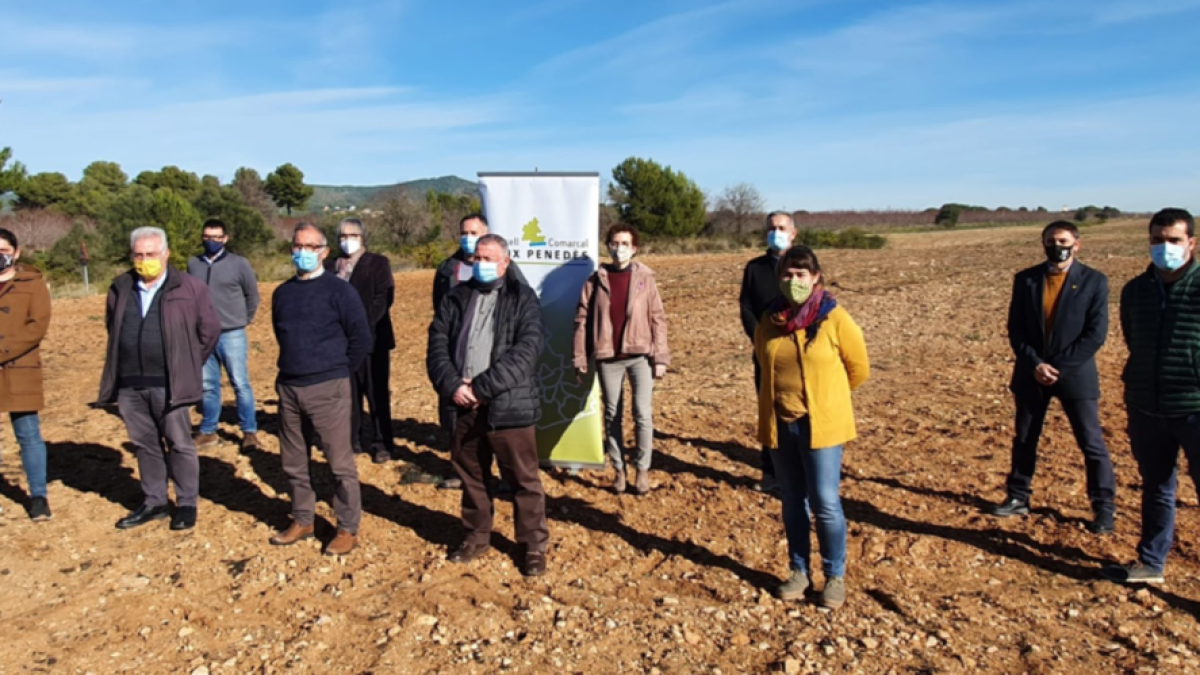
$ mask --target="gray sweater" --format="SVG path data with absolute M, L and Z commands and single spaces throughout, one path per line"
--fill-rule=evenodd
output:
M 247 259 L 223 250 L 216 260 L 210 264 L 202 254 L 188 260 L 188 273 L 206 283 L 220 319 L 222 332 L 243 328 L 252 323 L 260 302 L 256 276 Z

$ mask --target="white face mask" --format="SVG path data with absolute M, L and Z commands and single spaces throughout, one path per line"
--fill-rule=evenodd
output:
M 632 259 L 634 252 L 632 248 L 628 247 L 609 246 L 609 253 L 611 258 L 618 263 L 623 264 Z
M 340 242 L 340 247 L 346 254 L 352 256 L 360 250 L 362 246 L 361 241 L 357 239 L 346 239 L 341 241 Z

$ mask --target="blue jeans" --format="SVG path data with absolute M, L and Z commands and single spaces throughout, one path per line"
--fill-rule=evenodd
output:
M 20 454 L 29 489 L 30 497 L 47 497 L 47 454 L 46 447 L 41 435 L 39 416 L 37 412 L 11 412 L 10 416 L 11 424 L 20 449 Z
M 1157 571 L 1164 571 L 1166 559 L 1173 542 L 1178 456 L 1181 446 L 1187 459 L 1189 472 L 1195 484 L 1200 486 L 1200 414 L 1169 418 L 1150 416 L 1131 408 L 1128 412 L 1128 430 L 1132 452 L 1137 462 L 1142 479 L 1142 532 L 1137 548 L 1138 558 L 1141 563 Z
M 202 416 L 199 431 L 204 434 L 216 433 L 221 407 L 221 367 L 224 367 L 235 393 L 240 428 L 243 433 L 257 433 L 256 411 L 253 391 L 250 385 L 247 363 L 248 355 L 248 343 L 244 328 L 221 333 L 216 349 L 206 362 L 203 369 L 203 398 L 201 408 Z
M 811 520 L 815 518 L 817 536 L 822 562 L 822 569 L 826 577 L 842 577 L 845 573 L 847 542 L 847 528 L 839 492 L 843 446 L 812 449 L 809 417 L 789 423 L 777 422 L 779 448 L 772 450 L 776 478 L 782 491 L 782 513 L 788 544 L 791 569 L 810 574 L 809 559 L 811 552 Z

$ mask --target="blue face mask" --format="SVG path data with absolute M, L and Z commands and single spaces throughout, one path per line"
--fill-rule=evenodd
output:
M 771 230 L 768 234 L 767 241 L 770 248 L 775 251 L 781 252 L 789 248 L 791 244 L 791 237 L 785 232 L 777 230 Z
M 1163 271 L 1172 272 L 1181 268 L 1187 260 L 1187 252 L 1184 246 L 1168 243 L 1151 245 L 1150 250 L 1152 262 L 1159 269 Z
M 473 268 L 473 276 L 476 281 L 487 284 L 495 281 L 499 279 L 499 273 L 498 271 L 499 263 L 483 261 L 475 261 Z
M 460 239 L 460 246 L 465 253 L 469 255 L 474 255 L 479 237 L 471 235 L 463 235 Z
M 295 266 L 301 273 L 308 273 L 317 269 L 319 262 L 317 252 L 304 249 L 293 252 L 292 259 Z
M 223 243 L 215 241 L 203 241 L 203 248 L 206 256 L 210 258 L 214 257 L 221 251 L 224 245 Z

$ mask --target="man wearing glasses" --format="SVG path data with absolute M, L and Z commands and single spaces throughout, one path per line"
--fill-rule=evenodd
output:
M 199 463 L 191 432 L 190 407 L 200 402 L 203 393 L 201 367 L 217 345 L 221 325 L 205 284 L 169 266 L 169 251 L 166 233 L 161 228 L 141 227 L 131 233 L 133 270 L 116 278 L 109 288 L 106 308 L 107 350 L 96 406 L 106 407 L 115 403 L 136 451 L 140 481 L 144 496 L 143 504 L 116 523 L 118 529 L 129 529 L 171 516 L 170 530 L 186 530 L 196 526 L 199 485 Z M 177 509 L 171 515 L 167 481 L 174 482 Z
M 324 232 L 310 222 L 298 224 L 292 238 L 293 261 L 298 274 L 278 287 L 272 296 L 272 321 L 279 348 L 277 386 L 279 405 L 280 451 L 283 469 L 289 480 L 292 504 L 292 525 L 271 538 L 270 543 L 281 547 L 313 537 L 316 497 L 310 481 L 308 445 L 303 428 L 306 421 L 320 438 L 320 444 L 335 479 L 334 507 L 337 519 L 337 534 L 324 551 L 329 555 L 345 555 L 355 548 L 362 510 L 359 480 L 351 440 L 351 374 L 358 370 L 371 349 L 371 335 L 366 313 L 356 290 L 333 274 L 327 273 L 322 265 L 329 252 Z
M 260 299 L 255 273 L 246 259 L 227 250 L 229 235 L 225 223 L 217 219 L 210 219 L 204 223 L 202 231 L 203 253 L 188 260 L 188 273 L 204 281 L 208 287 L 221 322 L 221 334 L 215 351 L 205 362 L 203 373 L 204 396 L 201 406 L 202 418 L 198 433 L 194 439 L 197 449 L 215 446 L 219 440 L 216 434 L 221 408 L 221 369 L 223 365 L 235 393 L 239 425 L 242 433 L 241 447 L 243 451 L 259 448 L 254 393 L 249 381 L 246 327 L 253 322 Z
M 367 251 L 366 229 L 361 219 L 349 218 L 341 221 L 337 229 L 338 240 L 342 255 L 325 259 L 325 270 L 348 282 L 362 300 L 372 332 L 372 351 L 362 366 L 352 375 L 351 434 L 356 453 L 369 448 L 374 463 L 383 464 L 391 459 L 394 449 L 394 437 L 391 416 L 390 375 L 390 355 L 396 345 L 390 311 L 394 301 L 394 280 L 387 256 Z M 364 397 L 369 405 L 363 408 Z

